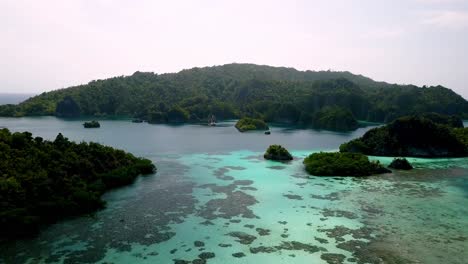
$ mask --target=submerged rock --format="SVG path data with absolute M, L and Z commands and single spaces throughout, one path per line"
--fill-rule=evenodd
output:
M 173 259 L 174 264 L 189 264 L 192 262 L 185 260 L 177 259 Z
M 283 196 L 289 199 L 294 200 L 303 200 L 302 196 L 298 195 L 287 194 L 283 194 Z
M 256 229 L 256 230 L 260 236 L 263 236 L 270 235 L 270 231 L 269 229 L 257 228 Z
M 275 247 L 278 249 L 285 250 L 301 250 L 310 253 L 314 253 L 319 251 L 323 249 L 314 245 L 302 243 L 297 241 L 282 241 L 282 242 L 279 246 Z
M 215 253 L 211 252 L 205 252 L 201 253 L 198 257 L 201 259 L 208 259 L 213 258 L 215 257 Z
M 315 236 L 315 241 L 316 239 L 319 243 L 324 244 L 328 244 L 329 243 L 327 239 L 316 237 Z
M 235 240 L 238 242 L 242 244 L 251 244 L 257 237 L 254 236 L 243 232 L 231 232 L 226 235 L 237 238 L 239 240 Z
M 236 252 L 238 253 L 233 253 L 232 256 L 237 258 L 241 258 L 247 256 L 245 254 L 241 252 Z
M 279 250 L 274 247 L 258 246 L 260 247 L 254 247 L 250 248 L 250 252 L 253 254 L 262 253 L 272 253 L 277 251 Z
M 195 241 L 194 244 L 195 247 L 202 247 L 206 244 L 204 242 L 200 241 Z
M 342 254 L 330 253 L 323 253 L 320 258 L 328 262 L 326 263 L 333 264 L 342 264 L 344 261 L 346 257 L 346 256 Z
M 220 247 L 224 247 L 222 248 L 230 247 L 233 245 L 231 244 L 227 244 L 221 243 L 217 245 Z

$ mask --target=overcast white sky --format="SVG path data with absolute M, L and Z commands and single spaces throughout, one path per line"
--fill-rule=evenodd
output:
M 92 80 L 121 75 L 129 75 L 136 71 L 175 72 L 185 68 L 218 65 L 235 62 L 243 62 L 293 67 L 302 70 L 346 70 L 368 76 L 376 80 L 398 83 L 410 83 L 418 85 L 444 85 L 468 98 L 468 0 L 302 0 L 266 1 L 244 0 L 151 1 L 147 0 L 30 0 L 0 0 L 0 92 L 21 93 L 36 93 L 86 83 Z

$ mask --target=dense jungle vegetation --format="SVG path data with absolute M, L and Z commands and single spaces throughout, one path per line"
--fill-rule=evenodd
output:
M 303 162 L 306 170 L 309 174 L 319 176 L 368 176 L 374 174 L 389 173 L 391 171 L 382 166 L 379 162 L 370 161 L 367 156 L 359 153 L 350 153 L 346 152 L 342 153 L 338 152 L 322 152 L 318 153 L 314 153 L 305 158 Z
M 138 175 L 154 173 L 156 169 L 150 160 L 139 158 L 120 150 L 94 143 L 75 143 L 70 141 L 60 133 L 54 141 L 48 141 L 38 137 L 33 138 L 30 132 L 12 133 L 6 129 L 0 129 L 0 241 L 25 235 L 35 234 L 42 224 L 52 223 L 61 218 L 93 212 L 105 206 L 101 196 L 106 190 L 131 183 Z
M 463 128 L 463 124 L 458 121 L 453 117 L 438 115 L 433 113 L 428 115 L 402 117 L 385 126 L 374 128 L 368 131 L 360 138 L 355 139 L 340 146 L 340 152 L 349 152 L 362 153 L 367 155 L 388 156 L 438 157 L 457 157 L 468 156 L 468 128 Z
M 357 127 L 356 119 L 377 122 L 389 122 L 399 117 L 412 114 L 431 112 L 468 117 L 468 102 L 463 98 L 451 90 L 441 86 L 427 87 L 418 87 L 411 85 L 395 85 L 382 82 L 376 82 L 363 76 L 345 72 L 319 71 L 298 71 L 292 68 L 274 67 L 249 64 L 229 64 L 221 66 L 188 69 L 177 73 L 159 74 L 144 72 L 136 72 L 132 75 L 93 81 L 87 84 L 44 93 L 29 99 L 18 105 L 0 105 L 0 116 L 17 116 L 54 115 L 62 117 L 121 115 L 144 119 L 154 123 L 189 122 L 205 122 L 209 115 L 214 114 L 218 120 L 245 117 L 257 118 L 269 122 L 293 123 L 311 127 L 338 130 L 352 130 Z
M 270 128 L 269 127 L 263 120 L 245 117 L 240 119 L 236 122 L 235 127 L 241 132 L 249 131 L 254 130 L 267 130 Z
M 264 158 L 269 160 L 282 161 L 288 161 L 293 160 L 293 157 L 287 149 L 280 145 L 270 145 L 266 151 L 264 155 Z

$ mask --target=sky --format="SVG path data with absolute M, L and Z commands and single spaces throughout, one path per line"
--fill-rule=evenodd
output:
M 301 70 L 328 70 L 349 71 L 367 76 L 375 80 L 402 84 L 429 85 L 443 85 L 468 98 L 468 0 L 263 0 L 203 0 L 191 1 L 169 0 L 165 1 L 151 0 L 0 0 L 0 93 L 38 93 L 86 83 L 92 80 L 131 74 L 136 71 L 149 71 L 158 73 L 175 72 L 188 68 L 218 65 L 236 62 L 292 67 Z

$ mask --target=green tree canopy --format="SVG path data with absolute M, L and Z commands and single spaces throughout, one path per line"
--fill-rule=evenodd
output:
M 92 212 L 104 206 L 104 202 L 100 197 L 106 190 L 131 183 L 140 174 L 149 174 L 155 172 L 156 168 L 150 160 L 135 157 L 131 154 L 95 143 L 74 143 L 59 133 L 54 141 L 47 141 L 39 137 L 33 138 L 30 132 L 12 133 L 6 129 L 0 129 L 0 240 L 33 234 L 43 224 L 51 223 L 63 217 Z

